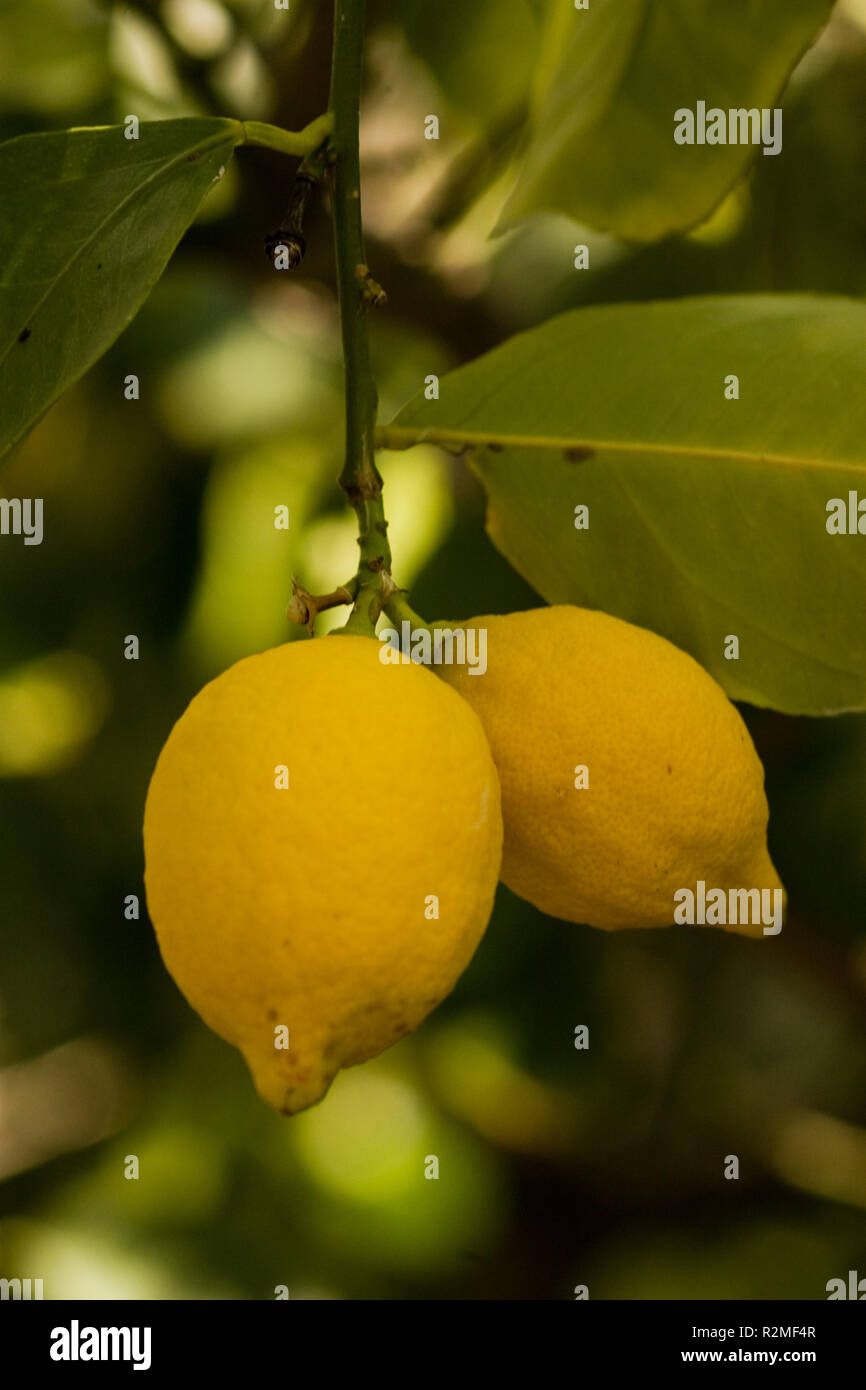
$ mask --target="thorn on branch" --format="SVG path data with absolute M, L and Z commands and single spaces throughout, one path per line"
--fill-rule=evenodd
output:
M 372 278 L 368 267 L 364 264 L 360 264 L 355 267 L 355 276 L 359 283 L 360 300 L 363 306 L 382 307 L 387 303 L 387 295 L 384 289 Z
M 353 595 L 347 587 L 341 586 L 329 594 L 317 596 L 311 594 L 302 587 L 293 576 L 292 582 L 293 594 L 286 610 L 287 620 L 306 629 L 311 637 L 314 635 L 314 622 L 317 615 L 327 609 L 342 605 L 347 605 L 353 603 Z

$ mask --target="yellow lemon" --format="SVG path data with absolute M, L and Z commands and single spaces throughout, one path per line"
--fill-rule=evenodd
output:
M 783 903 L 781 885 L 766 848 L 768 812 L 761 764 L 742 718 L 718 685 L 696 661 L 660 636 L 602 613 L 567 605 L 478 619 L 467 625 L 487 632 L 487 672 L 473 675 L 469 666 L 441 666 L 440 673 L 479 712 L 499 771 L 505 832 L 501 878 L 514 891 L 550 915 L 603 928 L 664 926 L 687 919 L 689 891 L 696 915 L 705 902 L 706 921 L 758 936 L 763 934 L 762 908 Z M 730 891 L 768 890 L 768 898 L 747 897 Z
M 148 792 L 144 822 L 146 899 L 165 963 L 186 997 L 212 1029 L 242 1050 L 262 1098 L 284 1113 L 294 1113 L 321 1099 L 338 1070 L 376 1055 L 414 1027 L 448 994 L 472 956 L 490 916 L 500 866 L 502 831 L 497 775 L 482 727 L 470 707 L 422 666 L 382 664 L 379 641 L 342 635 L 285 645 L 240 661 L 200 691 L 177 723 L 159 757 Z

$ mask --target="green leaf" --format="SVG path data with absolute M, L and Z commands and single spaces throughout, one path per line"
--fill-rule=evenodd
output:
M 0 147 L 0 456 L 16 445 L 56 399 L 91 366 L 127 326 L 154 285 L 211 185 L 219 178 L 236 145 L 244 140 L 244 126 L 233 120 L 193 118 L 140 124 L 139 139 L 125 139 L 123 126 L 26 135 Z
M 674 140 L 674 111 L 705 101 L 707 109 L 773 108 L 791 71 L 828 16 L 834 0 L 642 0 L 593 0 L 588 10 L 576 10 L 569 0 L 553 0 L 538 80 L 531 135 L 517 183 L 503 214 L 503 226 L 536 211 L 558 212 L 628 239 L 652 241 L 703 220 L 744 172 L 759 147 L 750 144 L 678 145 Z
M 405 447 L 421 438 L 459 448 L 492 446 L 474 464 L 489 495 L 488 530 L 498 548 L 546 600 L 596 607 L 659 632 L 694 655 L 734 697 L 792 713 L 819 714 L 866 708 L 866 534 L 829 534 L 829 502 L 856 493 L 866 525 L 866 304 L 837 297 L 754 296 L 700 298 L 575 310 L 519 335 L 441 380 L 439 401 L 415 397 L 379 436 L 386 447 Z M 575 529 L 575 506 L 589 507 L 589 529 Z M 725 399 L 725 379 L 738 375 L 740 399 Z M 739 660 L 725 659 L 726 638 L 739 638 Z

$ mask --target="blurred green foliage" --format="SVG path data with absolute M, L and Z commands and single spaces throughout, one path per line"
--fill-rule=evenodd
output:
M 150 769 L 172 723 L 202 681 L 241 655 L 282 640 L 292 573 L 310 587 L 343 582 L 354 568 L 354 528 L 335 483 L 341 450 L 341 379 L 328 221 L 321 208 L 309 219 L 307 261 L 291 283 L 274 280 L 261 245 L 283 208 L 289 173 L 279 156 L 244 150 L 141 313 L 111 351 L 48 415 L 4 471 L 3 495 L 45 498 L 43 546 L 0 545 L 0 1274 L 44 1278 L 46 1297 L 269 1298 L 284 1284 L 295 1298 L 569 1298 L 585 1282 L 592 1298 L 824 1297 L 826 1280 L 866 1264 L 866 940 L 866 725 L 860 717 L 813 721 L 745 710 L 767 769 L 771 851 L 790 892 L 791 922 L 772 950 L 710 930 L 607 934 L 550 921 L 502 888 L 486 938 L 457 989 L 420 1031 L 371 1064 L 339 1076 L 323 1106 L 287 1122 L 258 1101 L 240 1058 L 191 1013 L 162 966 L 148 921 L 124 916 L 127 895 L 142 897 L 140 819 Z M 586 236 L 564 219 L 542 218 L 503 238 L 487 239 L 502 203 L 502 159 L 489 158 L 503 90 L 452 66 L 438 8 L 372 0 L 364 131 L 370 264 L 390 296 L 372 331 L 384 420 L 431 374 L 469 359 L 515 328 L 579 303 L 763 289 L 866 291 L 862 189 L 866 180 L 866 8 L 851 0 L 798 71 L 785 102 L 785 159 L 762 161 L 705 228 L 642 251 L 599 237 L 593 273 L 571 271 L 571 246 Z M 300 0 L 285 14 L 262 0 L 191 7 L 176 0 L 162 10 L 174 49 L 141 12 L 83 0 L 0 4 L 0 135 L 210 109 L 300 126 L 325 104 L 330 33 L 320 5 Z M 460 461 L 423 452 L 382 458 L 397 577 L 428 617 L 502 611 L 538 602 L 485 539 L 481 490 Z M 453 110 L 454 135 L 430 150 L 418 135 L 432 95 Z M 141 376 L 141 400 L 123 399 L 126 373 Z M 273 506 L 289 506 L 290 531 L 273 530 Z M 740 1156 L 740 1181 L 723 1180 L 727 1154 Z M 123 659 L 128 633 L 140 636 L 140 660 Z M 576 1025 L 590 1027 L 589 1051 L 573 1048 Z M 424 1180 L 426 1156 L 439 1156 L 439 1181 Z M 123 1177 L 130 1154 L 140 1159 L 139 1181 Z M 495 27 L 494 0 L 475 9 Z

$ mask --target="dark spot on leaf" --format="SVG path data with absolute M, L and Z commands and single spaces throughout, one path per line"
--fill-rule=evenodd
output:
M 487 445 L 488 450 L 492 452 L 503 452 L 504 447 L 501 443 L 494 441 L 490 441 Z
M 21 332 L 18 337 L 18 342 L 22 343 L 26 341 L 31 335 L 31 330 L 29 327 L 25 327 Z
M 102 266 L 102 263 L 98 263 L 96 267 L 97 270 L 101 270 Z
M 384 567 L 384 557 L 381 556 L 367 561 L 367 566 L 372 572 L 376 573 L 380 572 Z
M 277 1011 L 271 1008 L 267 1010 L 267 1018 L 270 1020 L 276 1020 L 277 1016 Z
M 187 156 L 187 162 L 194 162 L 198 160 L 202 157 L 200 151 L 194 151 Z
M 670 774 L 672 770 L 671 766 L 669 763 L 667 766 L 667 772 Z
M 567 462 L 578 463 L 586 461 L 594 457 L 595 449 L 585 446 L 575 446 L 563 449 L 563 457 Z

